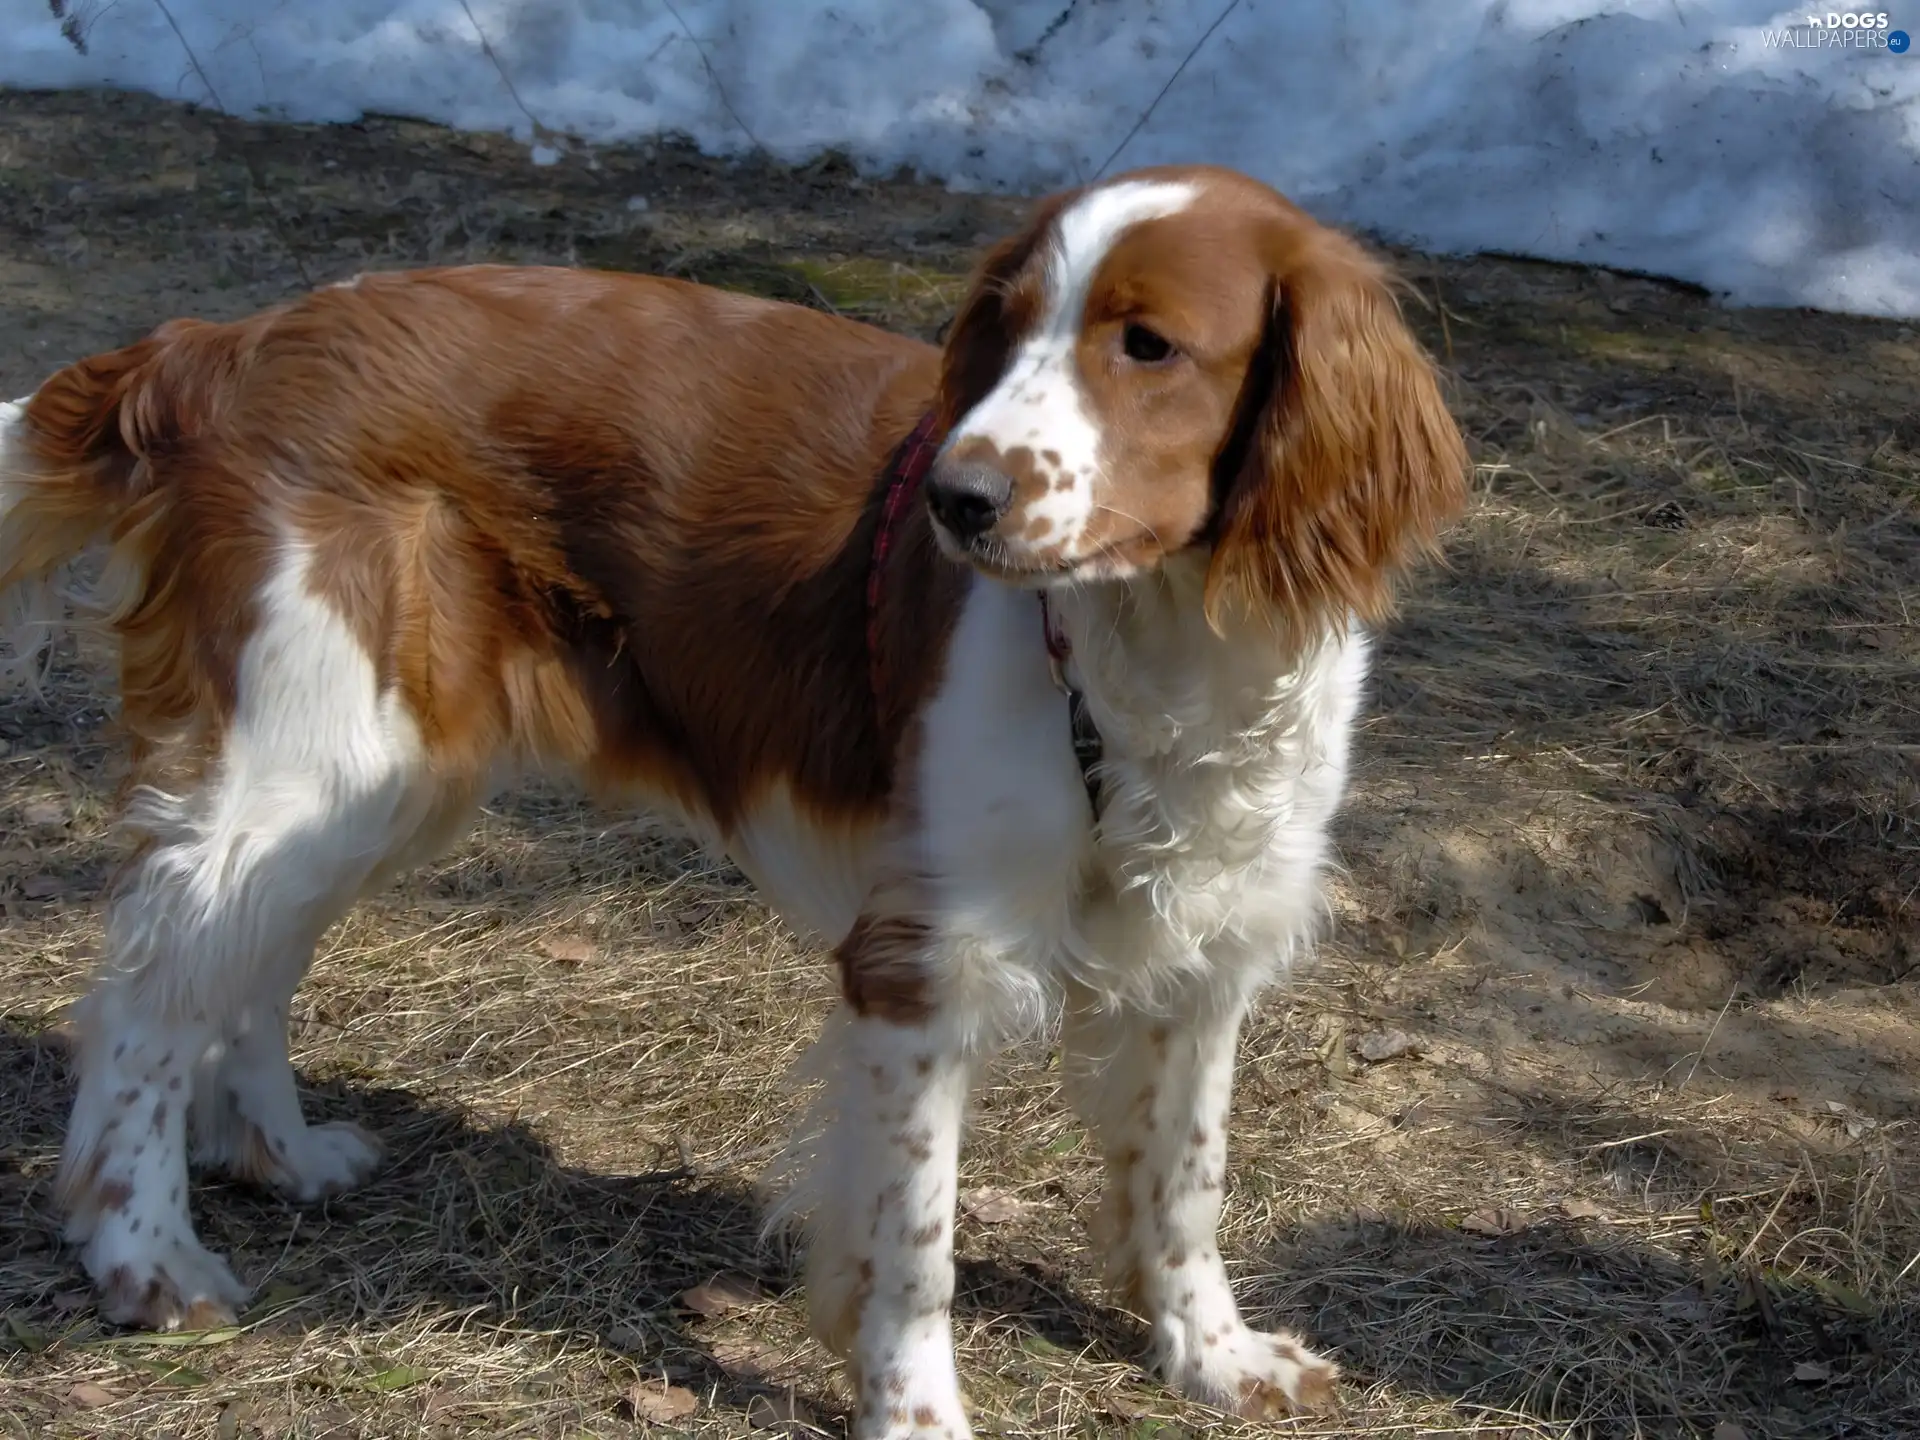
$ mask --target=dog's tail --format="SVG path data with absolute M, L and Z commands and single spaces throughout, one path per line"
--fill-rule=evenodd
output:
M 178 452 L 217 415 L 243 361 L 238 327 L 176 320 L 133 345 L 77 362 L 53 375 L 29 398 L 0 404 L 0 688 L 39 687 L 57 633 L 76 611 L 116 626 L 146 598 L 157 526 L 171 500 L 158 458 Z M 74 561 L 104 550 L 104 562 L 88 587 L 76 587 Z

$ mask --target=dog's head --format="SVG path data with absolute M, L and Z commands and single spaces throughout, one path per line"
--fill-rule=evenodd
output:
M 1465 452 L 1428 358 L 1404 325 L 1388 272 L 1349 238 L 1316 222 L 1271 189 L 1229 170 L 1175 167 L 1140 171 L 1042 201 L 1028 226 L 987 255 L 946 338 L 940 402 L 946 440 L 927 483 L 928 500 L 942 548 L 991 576 L 1030 586 L 1123 579 L 1149 572 L 1175 553 L 1206 547 L 1208 614 L 1217 622 L 1236 610 L 1290 627 L 1322 624 L 1345 612 L 1376 620 L 1390 609 L 1394 575 L 1425 549 L 1465 498 Z

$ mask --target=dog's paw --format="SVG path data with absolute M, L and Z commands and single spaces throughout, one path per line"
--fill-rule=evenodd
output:
M 1240 1326 L 1205 1333 L 1169 1381 L 1186 1395 L 1253 1421 L 1329 1411 L 1337 1404 L 1338 1365 L 1312 1351 L 1290 1332 L 1264 1333 Z

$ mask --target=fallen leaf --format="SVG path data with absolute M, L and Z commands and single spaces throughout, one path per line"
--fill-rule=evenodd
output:
M 1039 1334 L 1030 1334 L 1023 1337 L 1020 1342 L 1021 1348 L 1031 1355 L 1046 1358 L 1065 1357 L 1071 1353 L 1064 1347 Z
M 54 898 L 64 893 L 66 889 L 65 883 L 60 877 L 47 874 L 39 874 L 28 878 L 23 882 L 21 892 L 24 898 L 37 901 Z
M 1317 1056 L 1328 1073 L 1338 1078 L 1346 1078 L 1352 1075 L 1355 1069 L 1350 1057 L 1345 1026 L 1342 1022 L 1335 1020 L 1331 1022 L 1328 1035 L 1318 1048 Z
M 1820 1362 L 1803 1362 L 1797 1363 L 1792 1372 L 1791 1377 L 1794 1381 L 1802 1383 L 1816 1383 L 1823 1382 L 1831 1378 L 1831 1369 L 1827 1364 Z
M 1730 1421 L 1723 1421 L 1716 1425 L 1712 1433 L 1711 1440 L 1749 1440 L 1748 1433 L 1742 1426 Z
M 1564 1200 L 1560 1206 L 1562 1212 L 1568 1219 L 1583 1220 L 1604 1218 L 1605 1212 L 1599 1204 L 1589 1199 L 1577 1197 Z
M 584 936 L 574 935 L 551 936 L 540 942 L 540 949 L 547 957 L 557 963 L 565 965 L 578 965 L 598 960 L 600 952 L 595 942 Z
M 1106 1414 L 1123 1422 L 1131 1422 L 1139 1420 L 1147 1414 L 1147 1408 L 1129 1397 L 1122 1395 L 1113 1394 L 1103 1397 L 1099 1402 L 1099 1409 Z
M 200 1386 L 208 1383 L 208 1375 L 190 1367 L 166 1360 L 134 1358 L 130 1357 L 121 1362 L 131 1367 L 140 1369 L 154 1376 L 164 1383 L 181 1386 Z M 152 1336 L 143 1336 L 144 1340 Z
M 1421 1043 L 1413 1036 L 1400 1029 L 1388 1029 L 1369 1033 L 1358 1040 L 1353 1048 L 1360 1058 L 1371 1064 L 1378 1064 L 1405 1057 L 1417 1057 L 1422 1051 Z
M 421 1406 L 422 1421 L 433 1422 L 449 1415 L 462 1405 L 457 1392 L 442 1385 L 436 1385 L 426 1396 Z
M 64 827 L 67 823 L 66 807 L 58 801 L 41 800 L 30 803 L 23 808 L 22 817 L 29 825 L 52 827 Z
M 238 1325 L 228 1325 L 204 1330 L 185 1330 L 108 1336 L 97 1340 L 78 1342 L 82 1348 L 112 1351 L 161 1349 L 200 1348 L 225 1344 L 245 1334 L 247 1329 Z
M 819 1420 L 806 1405 L 789 1394 L 774 1396 L 762 1394 L 754 1396 L 748 1407 L 747 1420 L 750 1427 L 757 1429 L 787 1429 L 794 1426 L 812 1429 L 822 1428 Z
M 748 1380 L 760 1379 L 774 1373 L 782 1364 L 781 1356 L 769 1347 L 748 1337 L 725 1337 L 712 1343 L 710 1353 L 715 1363 L 729 1375 L 737 1379 Z
M 1009 1223 L 1023 1217 L 1031 1207 L 1028 1202 L 1007 1191 L 993 1188 L 982 1188 L 962 1198 L 962 1208 L 969 1217 L 983 1224 L 994 1225 Z
M 256 1296 L 242 1317 L 244 1321 L 251 1323 L 285 1309 L 308 1296 L 306 1287 L 283 1280 L 274 1282 Z
M 648 1342 L 648 1333 L 638 1327 L 621 1324 L 616 1324 L 608 1329 L 604 1337 L 609 1348 L 628 1353 L 635 1353 L 644 1349 Z
M 362 1381 L 364 1388 L 378 1392 L 387 1392 L 407 1388 L 433 1377 L 433 1372 L 420 1367 L 401 1364 L 383 1366 Z
M 91 1382 L 82 1382 L 71 1386 L 67 1398 L 74 1404 L 82 1408 L 90 1409 L 102 1407 L 113 1402 L 119 1398 L 114 1392 L 99 1384 Z
M 1464 1217 L 1460 1222 L 1460 1228 L 1469 1233 L 1487 1236 L 1503 1236 L 1518 1233 L 1526 1229 L 1528 1225 L 1526 1217 L 1517 1211 L 1505 1208 L 1484 1207 Z
M 662 1382 L 642 1381 L 631 1386 L 626 1397 L 636 1419 L 653 1423 L 666 1423 L 685 1418 L 695 1413 L 701 1407 L 698 1397 L 688 1389 Z
M 709 1318 L 723 1316 L 760 1304 L 764 1298 L 751 1280 L 735 1275 L 722 1274 L 707 1283 L 692 1288 L 682 1294 L 680 1301 L 684 1308 Z

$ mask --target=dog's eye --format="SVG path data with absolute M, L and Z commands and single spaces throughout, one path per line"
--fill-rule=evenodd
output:
M 1152 329 L 1136 322 L 1127 324 L 1123 333 L 1122 342 L 1123 353 L 1131 360 L 1143 364 L 1158 364 L 1172 357 L 1175 349 L 1169 341 Z

